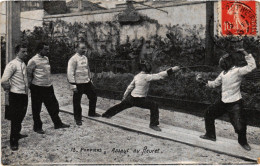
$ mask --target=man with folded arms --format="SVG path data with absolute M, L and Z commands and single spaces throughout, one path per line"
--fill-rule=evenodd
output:
M 27 137 L 27 135 L 24 135 L 20 134 L 20 132 L 22 128 L 22 122 L 26 114 L 28 103 L 28 82 L 27 77 L 26 66 L 24 62 L 26 59 L 28 55 L 27 54 L 27 47 L 23 45 L 19 45 L 15 47 L 15 52 L 17 56 L 16 58 L 7 64 L 5 69 L 1 80 L 1 84 L 6 93 L 9 93 L 9 99 L 7 97 L 6 100 L 9 100 L 9 105 L 6 109 L 5 114 L 6 119 L 10 120 L 11 121 L 10 144 L 11 148 L 13 151 L 18 150 L 18 140 L 22 138 Z

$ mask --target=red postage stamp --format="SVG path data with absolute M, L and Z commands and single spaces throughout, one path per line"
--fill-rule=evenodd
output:
M 224 36 L 231 35 L 236 35 L 234 36 L 241 35 L 256 35 L 257 33 L 257 28 L 256 7 L 256 2 L 254 1 L 230 1 L 222 0 L 221 3 L 221 27 L 222 33 Z

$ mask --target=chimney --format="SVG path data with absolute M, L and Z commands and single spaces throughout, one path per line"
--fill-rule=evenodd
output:
M 78 11 L 82 11 L 83 10 L 83 6 L 82 1 L 84 0 L 78 0 Z

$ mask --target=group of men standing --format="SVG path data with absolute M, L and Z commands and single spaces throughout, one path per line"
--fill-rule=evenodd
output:
M 18 45 L 15 49 L 16 58 L 9 62 L 6 66 L 1 80 L 1 84 L 6 94 L 9 94 L 6 100 L 9 101 L 5 113 L 5 118 L 11 121 L 10 144 L 12 150 L 18 150 L 18 143 L 19 139 L 29 136 L 21 134 L 22 122 L 27 112 L 28 100 L 28 93 L 30 88 L 31 94 L 31 100 L 33 120 L 34 121 L 33 130 L 40 135 L 45 133 L 42 127 L 42 123 L 40 115 L 43 102 L 46 107 L 48 112 L 54 124 L 54 129 L 64 128 L 68 128 L 71 126 L 63 123 L 59 116 L 59 104 L 54 92 L 51 76 L 51 68 L 48 57 L 49 53 L 49 47 L 47 43 L 39 42 L 36 49 L 37 54 L 30 59 L 26 67 L 25 61 L 28 59 L 27 49 L 27 45 Z M 77 125 L 82 125 L 81 119 L 82 117 L 82 110 L 80 104 L 83 93 L 87 95 L 90 103 L 89 116 L 100 116 L 95 113 L 97 97 L 91 80 L 91 75 L 88 64 L 87 58 L 83 55 L 87 45 L 83 43 L 78 46 L 77 53 L 70 59 L 68 67 L 68 81 L 72 84 L 74 93 L 73 95 L 74 117 Z
M 9 63 L 6 67 L 2 78 L 1 83 L 5 91 L 9 93 L 9 105 L 6 109 L 6 118 L 11 120 L 11 125 L 10 144 L 12 150 L 18 150 L 18 140 L 27 136 L 20 134 L 21 125 L 26 113 L 28 102 L 28 89 L 32 90 L 31 91 L 32 110 L 34 123 L 33 130 L 40 134 L 44 134 L 42 127 L 42 122 L 40 116 L 42 103 L 44 103 L 51 118 L 54 124 L 55 129 L 71 127 L 62 122 L 59 116 L 59 104 L 55 96 L 51 78 L 51 74 L 50 65 L 48 57 L 49 51 L 49 46 L 45 43 L 40 42 L 37 48 L 37 54 L 29 60 L 27 67 L 24 62 L 28 56 L 26 46 L 21 45 L 16 47 L 16 53 L 17 57 Z M 206 133 L 199 138 L 216 141 L 215 124 L 214 126 L 215 119 L 226 113 L 230 116 L 231 123 L 234 127 L 235 131 L 238 135 L 238 143 L 246 150 L 251 150 L 251 147 L 248 145 L 246 135 L 246 121 L 245 114 L 243 110 L 242 96 L 240 90 L 240 86 L 244 75 L 249 73 L 256 68 L 256 64 L 252 55 L 247 53 L 244 49 L 238 49 L 235 53 L 223 55 L 220 59 L 219 65 L 223 70 L 217 78 L 213 81 L 204 80 L 203 78 L 197 77 L 197 81 L 203 85 L 213 88 L 221 85 L 222 89 L 221 100 L 209 107 L 205 112 L 205 121 Z M 122 102 L 108 109 L 101 117 L 109 118 L 126 109 L 135 106 L 151 110 L 150 121 L 150 128 L 157 131 L 162 131 L 159 127 L 159 114 L 158 105 L 147 98 L 150 82 L 163 79 L 177 72 L 182 68 L 175 66 L 165 71 L 155 74 L 150 74 L 153 66 L 148 62 L 140 62 L 140 73 L 135 76 L 133 80 L 129 85 L 124 94 Z M 85 43 L 79 43 L 76 53 L 70 59 L 68 63 L 68 70 L 67 72 L 68 80 L 72 87 L 73 91 L 73 108 L 75 121 L 78 126 L 82 125 L 82 116 L 81 99 L 83 94 L 86 94 L 89 100 L 89 110 L 88 115 L 94 117 L 100 116 L 96 111 L 97 96 L 91 78 L 92 78 L 87 57 L 84 55 L 87 48 Z M 245 67 L 237 67 L 234 62 L 239 55 L 244 56 L 247 63 Z

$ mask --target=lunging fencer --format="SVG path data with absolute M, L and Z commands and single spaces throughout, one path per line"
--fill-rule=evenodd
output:
M 254 59 L 252 55 L 247 53 L 244 49 L 240 49 L 236 52 L 231 54 L 227 54 L 221 57 L 220 62 L 219 60 L 219 65 L 223 70 L 217 78 L 213 81 L 208 81 L 207 83 L 201 78 L 196 77 L 198 81 L 204 84 L 208 87 L 213 88 L 222 85 L 222 99 L 218 101 L 214 104 L 207 108 L 205 112 L 205 120 L 206 134 L 199 137 L 201 138 L 216 141 L 215 124 L 215 119 L 221 116 L 226 113 L 229 115 L 231 123 L 234 127 L 235 131 L 238 135 L 238 143 L 246 150 L 251 150 L 251 148 L 247 142 L 246 133 L 246 115 L 243 109 L 243 105 L 242 98 L 240 90 L 240 86 L 242 81 L 243 76 L 249 73 L 256 68 L 256 64 Z M 243 67 L 236 67 L 234 63 L 236 56 L 240 56 L 239 55 L 244 54 L 247 65 Z
M 6 107 L 5 114 L 5 118 L 11 121 L 10 144 L 10 146 L 13 151 L 18 150 L 18 140 L 22 138 L 27 137 L 27 135 L 24 135 L 20 134 L 22 127 L 22 122 L 25 116 L 27 111 L 28 101 L 28 84 L 26 66 L 24 62 L 28 57 L 27 52 L 27 47 L 24 45 L 19 45 L 15 47 L 16 58 L 7 64 L 5 69 L 1 80 L 1 84 L 5 92 L 5 93 L 9 93 L 9 99 L 5 99 L 9 101 L 9 105 L 10 106 Z
M 159 123 L 159 112 L 158 105 L 154 102 L 147 99 L 147 95 L 149 88 L 150 82 L 163 79 L 172 74 L 180 69 L 180 67 L 176 66 L 165 71 L 155 74 L 150 74 L 152 67 L 150 63 L 146 62 L 141 64 L 140 65 L 141 72 L 135 76 L 133 80 L 127 88 L 123 96 L 122 102 L 110 108 L 103 114 L 102 113 L 102 117 L 110 118 L 120 112 L 128 108 L 135 106 L 147 109 L 150 109 L 150 128 L 157 131 L 161 131 L 162 130 L 158 127 Z
M 73 94 L 73 106 L 74 118 L 78 126 L 82 125 L 82 111 L 81 104 L 82 94 L 86 94 L 89 100 L 89 109 L 88 116 L 95 117 L 101 116 L 100 115 L 96 113 L 96 108 L 97 96 L 95 90 L 95 88 L 91 80 L 91 73 L 90 71 L 88 58 L 85 56 L 85 52 L 87 48 L 85 43 L 79 43 L 77 51 L 70 59 L 68 63 L 67 76 L 69 83 L 72 84 Z
M 68 125 L 63 123 L 60 118 L 59 115 L 59 104 L 54 93 L 53 82 L 52 84 L 51 73 L 51 69 L 48 56 L 49 54 L 49 47 L 46 43 L 42 42 L 39 42 L 37 46 L 36 50 L 38 53 L 29 60 L 27 67 L 27 69 L 29 85 L 31 92 L 31 97 L 32 109 L 33 119 L 34 123 L 33 130 L 39 134 L 44 134 L 44 132 L 42 128 L 42 122 L 40 116 L 41 109 L 42 107 L 42 103 L 44 103 L 51 118 L 54 124 L 54 128 L 57 129 L 62 128 L 66 128 L 71 127 Z

